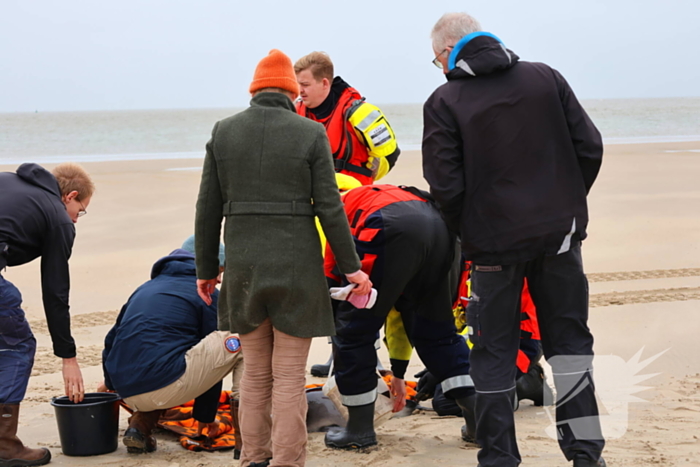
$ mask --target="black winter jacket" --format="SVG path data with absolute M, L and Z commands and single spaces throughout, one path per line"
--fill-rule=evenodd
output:
M 25 264 L 41 256 L 41 278 L 44 308 L 55 355 L 64 358 L 76 357 L 76 349 L 70 330 L 69 299 L 70 282 L 68 261 L 71 255 L 75 234 L 75 227 L 67 212 L 61 197 L 60 188 L 54 176 L 42 167 L 33 163 L 25 163 L 20 166 L 15 173 L 7 172 L 0 173 L 0 272 L 6 266 L 15 266 Z
M 448 82 L 439 87 L 424 104 L 423 167 L 424 175 L 450 229 L 460 233 L 462 248 L 468 260 L 483 264 L 510 264 L 530 260 L 541 254 L 553 255 L 559 251 L 566 236 L 573 231 L 573 241 L 585 239 L 588 220 L 586 196 L 596 177 L 601 164 L 603 149 L 601 136 L 565 80 L 557 71 L 542 63 L 523 62 L 493 35 L 477 33 L 457 43 L 450 56 L 454 67 L 447 74 Z

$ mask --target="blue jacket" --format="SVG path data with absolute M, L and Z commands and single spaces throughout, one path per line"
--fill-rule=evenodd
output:
M 174 382 L 184 374 L 186 368 L 185 355 L 188 350 L 217 328 L 217 314 L 218 290 L 212 296 L 212 304 L 208 307 L 197 294 L 194 256 L 183 250 L 177 250 L 156 262 L 152 268 L 151 279 L 136 290 L 122 308 L 115 324 L 106 337 L 103 355 L 103 370 L 107 387 L 116 391 L 124 398 L 160 389 Z

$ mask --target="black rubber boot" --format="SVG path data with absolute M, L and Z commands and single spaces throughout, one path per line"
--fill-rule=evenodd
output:
M 328 377 L 332 361 L 333 361 L 333 355 L 332 352 L 328 360 L 325 364 L 316 364 L 312 366 L 310 372 L 312 376 L 319 377 Z
M 357 449 L 372 446 L 377 444 L 376 436 L 373 425 L 374 419 L 374 403 L 361 406 L 348 406 L 348 422 L 346 428 L 333 427 L 326 434 L 324 439 L 326 446 L 335 448 L 346 449 Z
M 516 382 L 516 388 L 518 400 L 529 399 L 533 401 L 535 406 L 551 405 L 553 402 L 553 393 L 546 381 L 543 369 L 539 363 L 531 367 L 528 372 L 519 377 Z
M 584 454 L 577 454 L 574 458 L 573 463 L 573 467 L 606 467 L 607 465 L 605 461 L 602 456 L 597 460 L 592 460 Z
M 462 411 L 462 414 L 465 420 L 466 424 L 461 427 L 461 437 L 466 442 L 476 444 L 476 427 L 475 410 L 476 394 L 472 394 L 463 398 L 455 399 L 455 401 Z

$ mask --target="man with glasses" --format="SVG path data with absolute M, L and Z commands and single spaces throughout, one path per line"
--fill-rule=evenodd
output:
M 47 464 L 52 457 L 47 448 L 35 449 L 26 448 L 16 436 L 20 403 L 25 395 L 34 360 L 36 342 L 22 309 L 20 291 L 1 275 L 7 266 L 19 266 L 41 257 L 41 275 L 44 308 L 55 355 L 63 359 L 63 375 L 66 395 L 76 403 L 82 401 L 84 394 L 83 380 L 76 356 L 76 347 L 70 331 L 69 298 L 69 270 L 68 263 L 76 233 L 74 224 L 85 214 L 95 188 L 91 178 L 81 166 L 69 163 L 60 164 L 51 172 L 36 164 L 29 163 L 20 165 L 17 172 L 0 172 L 0 293 L 0 464 L 30 466 Z
M 520 315 L 519 302 L 525 278 L 537 311 L 544 354 L 551 365 L 559 399 L 556 409 L 560 448 L 575 467 L 605 466 L 601 453 L 604 448 L 592 376 L 593 338 L 588 326 L 588 290 L 581 259 L 581 243 L 585 238 L 588 218 L 586 197 L 600 169 L 603 147 L 599 133 L 561 74 L 544 64 L 523 62 L 494 35 L 483 31 L 477 21 L 465 13 L 447 13 L 435 24 L 431 35 L 436 65 L 444 71 L 447 82 L 438 88 L 424 104 L 423 173 L 449 227 L 460 235 L 465 259 L 472 261 L 472 296 L 467 309 L 467 323 L 473 348 L 470 355 L 471 373 L 476 390 L 476 441 L 481 447 L 478 457 L 480 467 L 511 467 L 521 463 L 515 435 L 513 400 L 516 390 L 514 361 L 518 351 Z

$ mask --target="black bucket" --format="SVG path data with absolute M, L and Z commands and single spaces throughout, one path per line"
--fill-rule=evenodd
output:
M 70 401 L 67 396 L 53 398 L 51 403 L 54 407 L 63 454 L 70 456 L 87 456 L 111 453 L 117 449 L 118 441 L 119 407 L 120 395 L 112 393 L 87 393 L 82 402 L 76 404 Z

